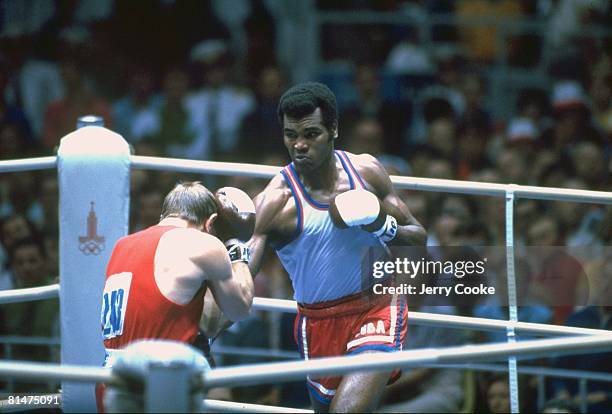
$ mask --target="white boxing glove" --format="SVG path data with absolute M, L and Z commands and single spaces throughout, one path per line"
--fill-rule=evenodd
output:
M 329 209 L 329 213 L 333 223 L 340 228 L 355 227 L 359 226 L 365 230 L 373 233 L 383 241 L 388 242 L 394 239 L 397 233 L 397 220 L 392 216 L 388 215 L 383 211 L 381 202 L 376 195 L 368 191 L 360 189 L 356 189 L 347 191 L 338 195 L 332 201 Z

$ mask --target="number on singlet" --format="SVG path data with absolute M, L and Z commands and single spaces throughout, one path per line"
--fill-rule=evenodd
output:
M 103 294 L 101 313 L 101 322 L 104 339 L 110 339 L 122 335 L 123 331 L 125 316 L 127 309 L 128 300 L 132 277 L 132 272 L 123 272 L 117 274 L 111 275 L 106 281 Z

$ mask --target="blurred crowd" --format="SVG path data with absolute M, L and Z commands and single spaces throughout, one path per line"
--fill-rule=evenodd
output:
M 612 32 L 591 35 L 591 28 L 611 27 L 611 6 L 607 1 L 553 0 L 526 1 L 488 0 L 454 1 L 447 0 L 415 1 L 321 0 L 308 3 L 320 11 L 395 12 L 422 20 L 438 15 L 467 19 L 535 19 L 546 29 L 538 35 L 528 32 L 508 38 L 506 72 L 495 72 L 501 45 L 496 40 L 497 26 L 443 23 L 432 25 L 430 36 L 434 48 L 423 47 L 419 26 L 385 25 L 323 25 L 320 36 L 321 68 L 311 77 L 326 83 L 337 94 L 340 117 L 338 148 L 377 156 L 392 175 L 607 191 L 612 191 Z M 35 0 L 0 4 L 0 161 L 54 154 L 61 138 L 75 129 L 78 116 L 93 114 L 103 117 L 106 126 L 122 135 L 139 155 L 283 165 L 288 161 L 276 112 L 279 97 L 295 80 L 296 62 L 287 62 L 278 51 L 279 34 L 293 8 L 290 1 L 135 1 Z M 515 241 L 520 295 L 548 291 L 519 309 L 519 320 L 610 329 L 612 317 L 612 251 L 612 207 L 601 205 L 519 199 L 515 205 Z M 0 290 L 46 285 L 58 281 L 58 184 L 54 171 L 0 174 Z M 390 411 L 455 411 L 508 412 L 508 377 L 469 372 L 423 368 L 409 371 L 390 389 L 385 404 Z M 429 246 L 504 246 L 506 232 L 504 198 L 410 191 L 400 193 L 429 234 Z M 179 179 L 198 179 L 210 186 L 235 185 L 254 195 L 266 184 L 261 179 L 220 178 L 142 171 L 132 171 L 130 232 L 156 224 L 164 196 Z M 294 350 L 289 316 L 258 315 L 233 327 L 218 340 L 222 344 Z M 2 306 L 0 334 L 51 337 L 59 335 L 56 300 Z M 302 385 L 256 389 L 217 390 L 220 397 L 285 405 L 306 403 Z M 427 327 L 410 327 L 406 348 L 450 346 L 475 341 L 505 341 L 505 335 L 453 335 Z M 450 304 L 414 303 L 411 310 L 505 319 L 509 309 L 498 303 Z M 256 281 L 257 296 L 291 298 L 291 286 L 273 252 Z M 492 83 L 516 70 L 535 70 L 546 59 L 546 82 L 515 88 L 502 97 L 492 95 Z M 612 372 L 611 353 L 539 360 L 545 366 Z M 577 410 L 578 381 L 550 379 L 546 386 L 551 409 Z M 609 412 L 612 408 L 612 384 L 588 381 L 589 411 Z M 12 347 L 10 358 L 33 360 L 58 360 L 57 350 L 25 345 Z M 543 268 L 529 259 L 529 246 L 564 246 Z M 521 396 L 527 410 L 535 410 L 536 379 L 521 375 Z M 253 361 L 244 357 L 224 357 L 223 364 Z

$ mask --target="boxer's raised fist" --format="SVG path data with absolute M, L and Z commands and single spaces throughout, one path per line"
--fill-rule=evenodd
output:
M 215 192 L 218 208 L 218 216 L 213 225 L 213 229 L 214 235 L 225 242 L 231 239 L 238 239 L 242 241 L 246 241 L 250 239 L 254 231 L 255 225 L 255 207 L 250 197 L 243 191 L 234 187 L 224 187 L 219 189 Z
M 355 189 L 339 194 L 331 201 L 329 209 L 329 214 L 334 225 L 339 228 L 358 227 L 373 233 L 384 241 L 387 242 L 393 239 L 397 232 L 397 221 L 391 216 L 386 214 L 384 210 L 381 202 L 376 195 L 368 191 L 360 189 Z

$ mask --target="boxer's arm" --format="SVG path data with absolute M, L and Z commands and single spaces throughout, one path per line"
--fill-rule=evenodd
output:
M 413 217 L 408 207 L 400 197 L 395 190 L 388 174 L 380 162 L 373 156 L 367 154 L 363 154 L 358 156 L 354 156 L 357 161 L 356 166 L 364 179 L 372 188 L 368 189 L 375 193 L 382 202 L 384 211 L 397 220 L 398 228 L 397 234 L 390 244 L 398 245 L 425 245 L 426 241 L 426 232 L 422 225 Z
M 231 321 L 227 319 L 219 308 L 215 301 L 211 290 L 209 289 L 206 293 L 204 299 L 203 311 L 199 326 L 208 339 L 213 339 L 224 329 L 231 325 Z
M 250 251 L 250 259 L 249 263 L 250 273 L 255 277 L 261 267 L 265 250 L 268 240 L 268 233 L 274 229 L 274 219 L 283 208 L 289 196 L 285 194 L 287 189 L 283 187 L 283 183 L 273 178 L 266 189 L 253 200 L 256 208 L 256 223 L 253 235 L 247 244 Z M 212 297 L 207 293 L 204 306 L 204 311 L 200 323 L 200 327 L 209 338 L 213 339 L 222 331 L 232 325 L 232 321 L 225 317 Z
M 283 211 L 291 194 L 281 178 L 277 175 L 260 194 L 255 197 L 254 202 L 256 210 L 256 219 L 255 230 L 253 236 L 248 243 L 251 254 L 249 265 L 252 274 L 255 275 L 259 272 L 263 261 L 265 250 L 270 240 L 270 235 L 279 231 L 280 222 L 283 220 Z
M 215 300 L 221 310 L 230 320 L 235 321 L 245 319 L 249 314 L 254 294 L 254 287 L 252 278 L 247 262 L 237 262 L 231 263 L 227 250 L 221 241 L 211 236 L 208 236 L 208 248 L 204 250 L 197 263 L 203 271 L 206 279 L 210 287 Z

